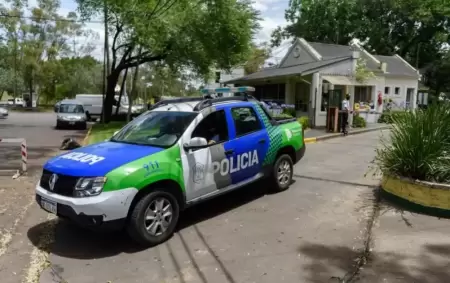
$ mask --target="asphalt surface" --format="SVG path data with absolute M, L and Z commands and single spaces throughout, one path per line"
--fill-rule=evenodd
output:
M 51 112 L 40 113 L 34 112 L 10 112 L 8 119 L 0 119 L 0 138 L 22 138 L 26 139 L 28 149 L 29 169 L 31 173 L 36 170 L 40 170 L 41 162 L 34 162 L 46 156 L 50 152 L 61 145 L 62 140 L 69 137 L 71 138 L 82 139 L 87 131 L 74 130 L 70 129 L 64 130 L 55 130 L 56 120 L 56 115 Z M 13 170 L 21 168 L 21 161 L 20 144 L 8 144 L 0 142 L 0 170 Z
M 400 211 L 384 203 L 376 214 L 376 190 L 379 179 L 364 176 L 370 165 L 381 132 L 372 132 L 308 145 L 305 157 L 295 168 L 295 181 L 286 192 L 270 194 L 265 183 L 258 183 L 189 209 L 182 216 L 176 234 L 169 241 L 154 248 L 144 249 L 134 245 L 124 233 L 95 233 L 55 219 L 40 209 L 34 202 L 34 189 L 39 173 L 15 180 L 0 178 L 0 274 L 2 283 L 52 283 L 56 282 L 75 283 L 110 282 L 175 283 L 306 282 L 363 282 L 367 283 L 390 282 L 424 282 L 431 283 L 446 282 L 450 276 L 449 261 L 450 231 L 449 221 Z M 9 136 L 22 135 L 51 155 L 57 153 L 50 148 L 59 146 L 60 140 L 67 136 L 81 135 L 76 131 L 54 131 L 52 114 L 36 114 L 0 123 L 0 136 L 9 128 Z M 34 161 L 36 168 L 49 157 L 45 156 Z M 28 119 L 37 124 L 33 127 L 29 126 Z M 361 261 L 364 269 L 356 268 Z
M 62 221 L 55 225 L 54 240 L 49 258 L 52 265 L 43 272 L 40 282 L 47 283 L 55 281 L 84 283 L 91 282 L 212 282 L 216 283 L 255 282 L 328 282 L 333 277 L 343 277 L 352 270 L 359 249 L 363 248 L 365 234 L 364 230 L 372 208 L 374 187 L 379 181 L 363 177 L 373 156 L 379 133 L 372 133 L 331 140 L 327 142 L 308 145 L 305 158 L 295 167 L 295 182 L 288 191 L 276 194 L 269 194 L 267 185 L 259 183 L 192 208 L 182 215 L 178 231 L 168 242 L 150 249 L 141 249 L 130 241 L 126 235 L 97 233 L 81 229 Z M 28 233 L 30 241 L 36 244 L 38 240 L 32 237 L 46 229 L 47 221 L 30 228 Z

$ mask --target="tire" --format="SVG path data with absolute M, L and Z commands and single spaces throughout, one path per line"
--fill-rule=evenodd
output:
M 293 172 L 293 162 L 291 158 L 288 154 L 281 154 L 276 160 L 273 167 L 271 176 L 272 186 L 274 192 L 281 192 L 285 190 L 290 186 L 292 182 Z M 284 176 L 281 180 L 279 177 L 279 170 L 284 171 Z
M 154 246 L 164 242 L 172 236 L 177 224 L 179 216 L 179 205 L 175 197 L 171 194 L 162 190 L 156 189 L 141 198 L 133 208 L 127 224 L 127 232 L 134 241 L 144 246 Z M 161 203 L 160 200 L 164 200 L 163 204 L 163 208 L 167 207 L 167 204 L 170 203 L 171 212 L 172 212 L 170 220 L 167 225 L 166 230 L 162 231 L 162 221 L 157 220 L 165 218 L 158 218 L 165 213 L 159 214 L 158 213 L 152 215 L 157 219 L 145 221 L 145 218 L 148 210 L 155 210 L 156 206 L 156 203 Z M 152 233 L 153 229 L 156 225 L 156 233 Z M 146 227 L 150 227 L 149 232 Z M 164 220 L 168 220 L 167 216 Z
M 58 130 L 59 129 L 61 129 L 61 125 L 57 120 L 56 127 L 54 127 Z

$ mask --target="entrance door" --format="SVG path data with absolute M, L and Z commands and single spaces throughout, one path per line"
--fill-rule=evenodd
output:
M 231 184 L 230 176 L 227 175 L 223 176 L 218 172 L 214 172 L 218 164 L 226 157 L 224 149 L 224 143 L 229 140 L 229 132 L 227 123 L 225 110 L 219 110 L 211 113 L 200 121 L 194 129 L 189 137 L 183 142 L 188 143 L 191 138 L 196 137 L 204 138 L 209 142 L 209 147 L 193 150 L 189 150 L 182 154 L 183 171 L 185 184 L 186 196 L 187 201 L 211 194 Z
M 407 88 L 406 97 L 406 108 L 411 109 L 412 109 L 413 103 L 414 91 L 416 90 L 413 88 Z

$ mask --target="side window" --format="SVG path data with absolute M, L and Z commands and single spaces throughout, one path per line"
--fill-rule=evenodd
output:
M 262 126 L 259 119 L 256 114 L 253 108 L 249 107 L 239 107 L 235 108 L 232 108 L 231 111 L 235 126 L 236 130 L 236 135 L 237 137 L 256 131 L 261 130 Z
M 225 111 L 221 110 L 210 114 L 199 123 L 192 133 L 191 138 L 197 137 L 201 137 L 206 139 L 209 144 L 214 143 L 219 143 L 223 142 L 228 141 L 229 137 L 228 136 L 228 129 L 227 125 Z

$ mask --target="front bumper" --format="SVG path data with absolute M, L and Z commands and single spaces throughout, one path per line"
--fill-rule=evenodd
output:
M 58 125 L 62 126 L 71 127 L 78 127 L 87 125 L 87 122 L 84 120 L 75 120 L 71 121 L 67 120 L 59 120 L 57 121 Z
M 0 118 L 7 118 L 9 114 L 7 113 L 0 113 Z
M 134 197 L 138 191 L 134 188 L 130 188 L 108 192 L 104 192 L 97 196 L 82 198 L 76 198 L 63 196 L 47 191 L 38 184 L 36 187 L 36 200 L 39 206 L 44 209 L 42 205 L 42 199 L 56 203 L 56 214 L 60 217 L 66 218 L 72 220 L 81 226 L 97 228 L 118 229 L 122 228 L 127 217 L 130 206 Z

